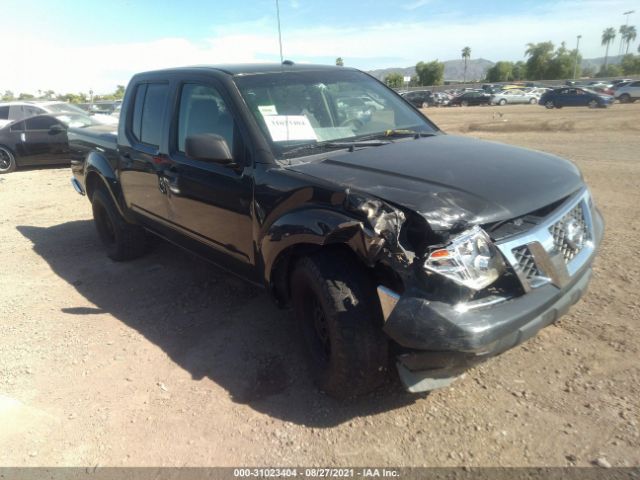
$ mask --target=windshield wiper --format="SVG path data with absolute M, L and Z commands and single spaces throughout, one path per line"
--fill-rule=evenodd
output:
M 419 139 L 419 138 L 435 136 L 435 133 L 421 132 L 415 130 L 409 129 L 390 129 L 385 131 L 376 133 L 371 135 L 360 137 L 360 140 L 377 139 L 389 138 L 408 137 L 414 137 L 414 139 Z
M 361 147 L 372 147 L 385 145 L 391 143 L 390 141 L 378 140 L 357 140 L 353 141 L 326 142 L 316 143 L 312 143 L 299 146 L 284 152 L 284 156 L 288 157 L 304 151 L 309 151 L 327 149 L 348 149 L 352 152 L 354 148 Z

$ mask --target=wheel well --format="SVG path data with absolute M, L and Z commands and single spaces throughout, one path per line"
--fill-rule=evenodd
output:
M 339 252 L 344 255 L 350 256 L 369 271 L 371 275 L 375 275 L 373 269 L 366 267 L 362 261 L 358 256 L 348 245 L 338 243 L 329 245 L 299 244 L 288 248 L 279 254 L 272 269 L 270 278 L 271 290 L 279 306 L 285 306 L 289 303 L 290 297 L 290 290 L 289 279 L 298 260 L 305 257 L 322 252 L 322 253 Z
M 2 148 L 10 152 L 14 157 L 15 159 L 15 153 L 13 149 L 3 144 L 0 144 L 0 148 Z

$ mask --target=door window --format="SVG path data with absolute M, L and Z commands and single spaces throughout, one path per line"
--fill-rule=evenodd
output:
M 234 138 L 234 122 L 225 102 L 215 87 L 195 84 L 185 84 L 182 89 L 179 111 L 177 148 L 179 152 L 185 153 L 186 138 L 193 135 L 205 133 L 210 133 L 219 135 L 225 139 L 229 148 L 233 154 Z
M 4 107 L 0 107 L 0 120 L 7 120 L 9 117 L 9 106 L 2 106 Z
M 136 139 L 141 142 L 149 145 L 159 147 L 162 136 L 162 129 L 165 109 L 168 96 L 168 84 L 142 84 L 137 86 L 134 107 L 131 132 Z
M 26 128 L 28 131 L 35 130 L 49 130 L 52 126 L 61 124 L 54 117 L 48 116 L 37 116 L 29 118 L 25 121 L 26 123 Z
M 23 121 L 16 123 L 11 126 L 10 129 L 11 132 L 20 132 L 24 131 L 25 127 L 25 122 Z

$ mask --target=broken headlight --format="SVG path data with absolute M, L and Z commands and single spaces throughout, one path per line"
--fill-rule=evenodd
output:
M 474 290 L 481 290 L 496 281 L 504 270 L 505 266 L 503 259 L 489 237 L 482 228 L 476 226 L 456 236 L 445 248 L 438 249 L 431 252 L 424 265 L 427 270 L 442 275 L 451 280 Z

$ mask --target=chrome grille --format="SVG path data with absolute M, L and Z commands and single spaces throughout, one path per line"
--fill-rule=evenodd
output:
M 561 253 L 567 265 L 582 249 L 587 241 L 590 240 L 590 232 L 585 217 L 582 202 L 577 205 L 560 220 L 549 227 L 549 231 L 553 237 L 554 245 L 554 250 Z
M 530 281 L 536 277 L 542 276 L 527 245 L 512 249 L 512 252 L 517 262 L 519 268 L 525 278 Z

